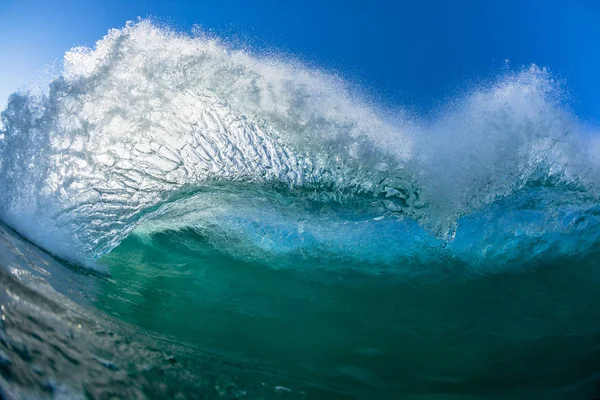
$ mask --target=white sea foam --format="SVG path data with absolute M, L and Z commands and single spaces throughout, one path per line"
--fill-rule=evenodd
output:
M 90 261 L 114 247 L 147 215 L 183 190 L 210 186 L 215 180 L 281 187 L 306 193 L 316 200 L 344 202 L 357 197 L 373 202 L 390 214 L 411 217 L 441 237 L 450 235 L 458 218 L 530 185 L 564 185 L 595 194 L 599 183 L 600 141 L 562 107 L 560 90 L 547 71 L 534 66 L 468 91 L 429 119 L 412 118 L 402 113 L 391 118 L 337 77 L 283 58 L 262 56 L 231 48 L 214 38 L 185 36 L 142 20 L 111 31 L 91 49 L 77 47 L 66 54 L 63 76 L 53 81 L 46 96 L 14 94 L 2 116 L 4 128 L 0 135 L 0 217 L 38 244 L 63 257 Z

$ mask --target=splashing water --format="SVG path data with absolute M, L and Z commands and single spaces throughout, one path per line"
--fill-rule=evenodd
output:
M 381 398 L 425 390 L 486 393 L 476 382 L 495 384 L 533 379 L 526 371 L 532 359 L 552 359 L 544 350 L 553 344 L 569 347 L 573 357 L 581 356 L 581 376 L 564 375 L 559 384 L 569 385 L 595 373 L 590 363 L 600 331 L 597 318 L 590 322 L 590 308 L 597 310 L 590 282 L 596 281 L 600 232 L 600 138 L 568 112 L 560 85 L 547 70 L 532 66 L 467 91 L 428 118 L 384 110 L 340 78 L 283 58 L 262 56 L 231 48 L 216 38 L 188 36 L 142 21 L 111 31 L 91 49 L 77 47 L 66 54 L 63 75 L 52 82 L 47 95 L 13 94 L 3 115 L 0 144 L 0 218 L 40 247 L 66 260 L 109 270 L 114 279 L 102 283 L 94 305 L 136 325 L 203 347 L 253 358 L 327 386 L 376 388 Z M 558 379 L 561 368 L 538 367 L 540 385 Z M 574 290 L 559 292 L 555 284 L 570 281 Z M 532 291 L 541 286 L 548 290 L 547 299 Z M 528 350 L 531 357 L 520 364 L 518 353 Z M 574 294 L 580 289 L 589 295 L 589 303 Z M 569 356 L 557 350 L 556 359 L 566 363 Z M 313 327 L 306 336 L 297 335 L 304 325 Z M 358 397 L 369 398 L 374 392 L 356 392 Z M 395 363 L 402 356 L 407 364 L 401 367 Z M 481 361 L 496 356 L 498 364 Z M 538 270 L 544 285 L 532 275 Z

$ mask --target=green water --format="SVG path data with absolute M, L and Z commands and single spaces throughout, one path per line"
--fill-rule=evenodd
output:
M 377 266 L 353 265 L 331 258 L 287 258 L 281 266 L 241 260 L 209 245 L 203 237 L 191 230 L 166 232 L 147 236 L 130 236 L 101 261 L 109 268 L 112 278 L 101 282 L 96 306 L 122 320 L 189 345 L 196 349 L 241 362 L 249 368 L 280 373 L 348 397 L 365 398 L 451 398 L 465 396 L 480 398 L 570 398 L 587 379 L 593 379 L 600 358 L 599 323 L 597 318 L 600 302 L 599 252 L 534 264 L 530 262 L 504 273 L 473 273 L 473 266 L 446 257 L 418 266 L 419 273 L 398 273 L 400 266 L 387 272 L 368 273 Z

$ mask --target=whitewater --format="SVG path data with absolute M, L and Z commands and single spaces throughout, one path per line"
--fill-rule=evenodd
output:
M 65 54 L 63 73 L 51 82 L 46 93 L 13 93 L 0 117 L 0 203 L 3 307 L 13 307 L 13 322 L 0 324 L 0 384 L 6 398 L 104 398 L 110 394 L 130 398 L 397 398 L 422 399 L 495 398 L 591 399 L 600 374 L 600 294 L 600 137 L 596 129 L 580 121 L 569 108 L 566 86 L 546 69 L 532 65 L 465 88 L 426 116 L 381 102 L 339 76 L 282 55 L 254 52 L 198 31 L 190 36 L 144 19 L 110 31 L 92 48 L 74 48 Z M 39 330 L 69 331 L 78 325 L 86 331 L 70 339 L 78 349 L 61 368 L 43 366 L 66 353 L 48 340 L 18 340 L 42 335 Z M 91 374 L 75 373 L 75 365 L 86 365 Z M 45 372 L 31 372 L 30 363 Z M 25 341 L 31 350 L 18 350 Z

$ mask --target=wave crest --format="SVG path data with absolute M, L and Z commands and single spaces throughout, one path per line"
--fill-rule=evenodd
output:
M 111 250 L 144 219 L 164 212 L 165 205 L 186 191 L 212 187 L 215 182 L 230 181 L 281 188 L 320 202 L 353 202 L 357 198 L 383 215 L 413 219 L 442 238 L 451 235 L 459 219 L 529 186 L 566 187 L 598 199 L 600 141 L 577 123 L 561 104 L 560 91 L 548 72 L 535 66 L 473 90 L 454 101 L 432 119 L 414 118 L 400 111 L 391 118 L 337 77 L 282 58 L 258 56 L 228 47 L 217 39 L 186 36 L 143 21 L 110 31 L 93 49 L 75 48 L 65 55 L 64 75 L 52 82 L 47 95 L 13 94 L 2 116 L 4 130 L 0 134 L 0 170 L 1 174 L 0 217 L 38 244 L 67 259 L 92 260 Z

